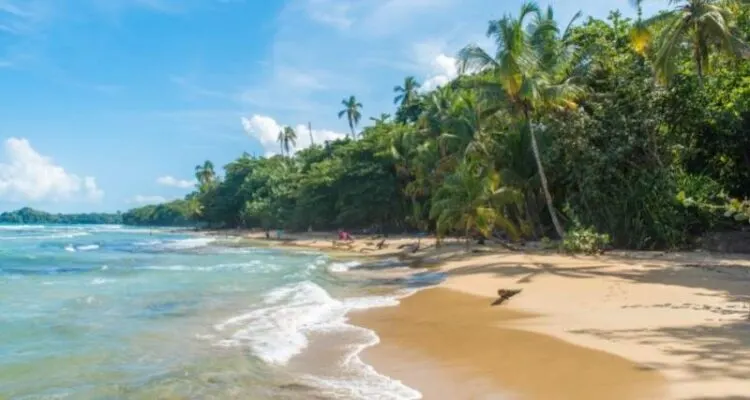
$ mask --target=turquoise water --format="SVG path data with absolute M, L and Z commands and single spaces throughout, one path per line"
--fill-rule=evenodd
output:
M 356 354 L 378 340 L 373 332 L 347 324 L 345 315 L 349 310 L 395 305 L 400 294 L 378 292 L 360 279 L 335 273 L 356 264 L 335 262 L 324 255 L 239 246 L 238 240 L 191 236 L 184 233 L 113 226 L 0 226 L 0 398 L 9 399 L 305 399 L 309 398 L 396 399 L 418 398 L 418 393 L 362 364 Z

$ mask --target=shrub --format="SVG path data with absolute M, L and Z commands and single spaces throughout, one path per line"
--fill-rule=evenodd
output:
M 744 201 L 740 201 L 736 199 L 732 199 L 726 206 L 726 210 L 723 216 L 732 218 L 738 222 L 750 222 L 750 200 L 746 199 Z
M 570 230 L 567 234 L 561 245 L 561 250 L 568 253 L 600 254 L 608 247 L 611 242 L 610 236 L 607 234 L 601 234 L 597 232 L 592 228 L 584 228 L 578 227 Z

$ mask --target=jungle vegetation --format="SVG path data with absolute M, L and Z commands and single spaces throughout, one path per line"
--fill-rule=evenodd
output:
M 750 9 L 744 0 L 672 0 L 658 14 L 645 19 L 636 0 L 637 17 L 631 20 L 615 10 L 605 19 L 575 17 L 570 21 L 558 21 L 552 8 L 543 9 L 529 1 L 516 12 L 487 22 L 486 32 L 495 47 L 483 49 L 469 43 L 456 54 L 460 75 L 448 84 L 431 91 L 422 90 L 416 78 L 409 76 L 395 86 L 393 115 L 368 109 L 351 94 L 330 111 L 349 124 L 349 137 L 294 150 L 298 133 L 288 127 L 279 132 L 280 154 L 268 158 L 243 155 L 217 171 L 210 161 L 196 167 L 197 190 L 169 206 L 176 214 L 155 213 L 156 206 L 132 210 L 122 216 L 127 222 L 149 225 L 193 222 L 216 228 L 254 227 L 296 230 L 352 229 L 363 228 L 392 232 L 428 231 L 446 235 L 502 235 L 511 239 L 561 238 L 586 232 L 607 237 L 615 247 L 642 249 L 686 247 L 707 230 L 740 229 L 748 225 L 750 188 Z

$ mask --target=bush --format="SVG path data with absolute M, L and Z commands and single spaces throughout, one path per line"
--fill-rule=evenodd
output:
M 736 199 L 732 199 L 726 206 L 726 210 L 724 216 L 733 218 L 736 222 L 750 222 L 750 200 L 747 199 L 743 201 L 740 201 Z
M 561 245 L 561 250 L 568 253 L 600 254 L 608 247 L 611 242 L 611 240 L 608 234 L 601 234 L 597 232 L 592 228 L 579 228 L 581 227 L 570 230 L 567 234 Z

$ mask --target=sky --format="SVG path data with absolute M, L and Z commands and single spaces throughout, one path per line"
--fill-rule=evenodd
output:
M 343 137 L 349 125 L 337 117 L 342 99 L 354 94 L 363 105 L 363 120 L 393 111 L 393 87 L 412 74 L 426 88 L 438 87 L 456 76 L 455 53 L 470 42 L 492 48 L 484 34 L 488 20 L 519 10 L 521 0 L 75 0 L 0 0 L 0 211 L 29 206 L 53 212 L 114 211 L 184 197 L 194 186 L 194 166 L 208 159 L 221 167 L 245 152 L 260 156 L 273 153 L 278 147 L 275 138 L 282 125 L 298 129 L 298 148 L 309 146 L 308 122 L 316 142 Z M 576 11 L 603 18 L 613 8 L 630 17 L 635 13 L 627 0 L 554 0 L 557 18 L 566 23 Z M 655 1 L 645 4 L 646 15 L 668 4 Z

